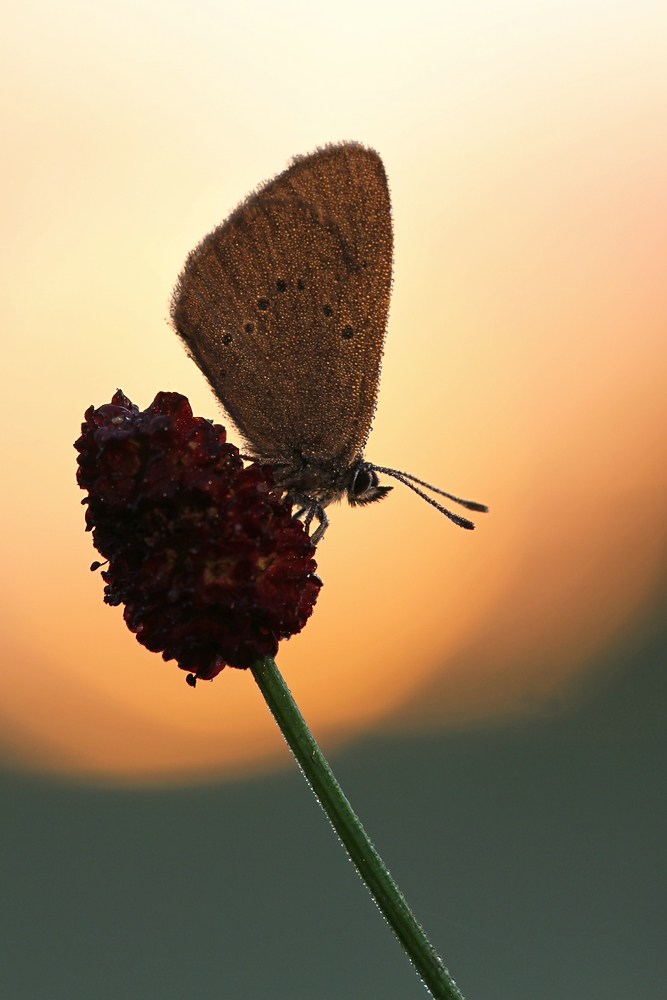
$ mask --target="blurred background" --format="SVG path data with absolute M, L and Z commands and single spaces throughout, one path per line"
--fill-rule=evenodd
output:
M 325 586 L 307 629 L 281 648 L 278 664 L 371 835 L 467 996 L 481 1000 L 606 1000 L 611 994 L 661 1000 L 667 995 L 665 887 L 667 499 L 667 9 L 662 3 L 541 0 L 270 2 L 25 0 L 5 4 L 1 47 L 2 344 L 0 714 L 1 995 L 12 1000 L 397 998 L 425 995 L 311 798 L 247 672 L 229 670 L 193 691 L 180 670 L 140 648 L 103 596 L 76 484 L 74 442 L 86 406 L 104 403 L 118 386 L 143 409 L 162 388 L 187 394 L 197 415 L 226 419 L 167 323 L 169 295 L 187 254 L 255 186 L 325 142 L 356 139 L 379 150 L 390 178 L 395 228 L 394 286 L 379 401 L 366 456 L 490 505 L 474 533 L 460 532 L 400 485 L 375 509 L 336 509 L 317 560 Z

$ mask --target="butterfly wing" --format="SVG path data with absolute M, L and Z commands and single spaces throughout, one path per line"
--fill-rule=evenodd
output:
M 206 237 L 189 257 L 174 293 L 171 315 L 177 331 L 254 453 L 271 461 L 289 460 L 296 454 L 338 464 L 351 462 L 365 444 L 374 412 L 391 285 L 392 237 L 389 194 L 383 165 L 377 153 L 352 143 L 329 147 L 295 161 L 289 169 L 247 199 L 222 225 Z

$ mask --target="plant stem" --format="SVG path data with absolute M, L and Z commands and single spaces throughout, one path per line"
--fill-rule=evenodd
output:
M 254 662 L 250 669 L 287 743 L 294 755 L 314 793 L 370 892 L 429 991 L 436 1000 L 463 1000 L 462 995 L 410 909 L 342 791 L 310 731 L 273 659 L 268 657 Z

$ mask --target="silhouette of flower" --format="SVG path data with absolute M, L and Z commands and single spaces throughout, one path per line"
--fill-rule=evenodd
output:
M 124 604 L 124 620 L 141 644 L 190 672 L 187 681 L 194 686 L 196 679 L 212 679 L 227 665 L 245 669 L 259 657 L 276 654 L 279 641 L 301 631 L 311 613 L 321 586 L 313 556 L 315 549 L 301 521 L 293 517 L 291 505 L 274 487 L 271 468 L 254 463 L 245 466 L 236 447 L 227 442 L 224 427 L 194 416 L 186 396 L 162 391 L 145 411 L 140 411 L 119 389 L 109 404 L 86 410 L 81 436 L 74 445 L 79 453 L 77 481 L 88 493 L 86 523 L 98 551 L 110 563 L 104 572 L 106 604 Z

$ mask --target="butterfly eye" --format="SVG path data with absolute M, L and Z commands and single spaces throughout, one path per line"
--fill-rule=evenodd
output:
M 351 492 L 354 497 L 360 496 L 366 493 L 372 486 L 377 485 L 377 477 L 373 471 L 363 466 L 357 471 L 352 483 Z

